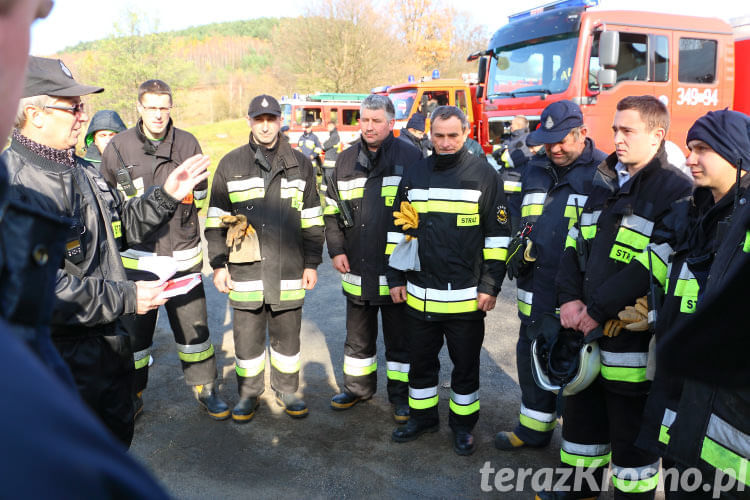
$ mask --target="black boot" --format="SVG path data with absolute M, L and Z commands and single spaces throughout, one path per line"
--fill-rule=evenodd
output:
M 308 409 L 304 401 L 296 396 L 292 393 L 284 393 L 276 392 L 276 402 L 283 407 L 286 413 L 293 418 L 305 418 L 308 414 Z
M 393 416 L 394 420 L 398 423 L 405 423 L 409 420 L 410 416 L 410 409 L 408 403 L 404 403 L 400 404 L 394 404 L 394 411 Z
M 259 405 L 258 399 L 257 397 L 241 398 L 233 409 L 232 412 L 232 419 L 238 423 L 247 423 L 255 416 L 255 412 Z
M 192 389 L 196 398 L 201 406 L 206 409 L 210 417 L 216 420 L 226 420 L 230 415 L 229 407 L 217 394 L 215 390 L 214 383 L 193 386 Z
M 415 440 L 424 433 L 433 433 L 439 431 L 439 422 L 432 425 L 426 425 L 418 423 L 415 419 L 411 419 L 405 424 L 395 429 L 392 434 L 392 440 L 396 442 L 407 442 Z
M 366 400 L 345 391 L 332 397 L 331 402 L 331 408 L 335 410 L 345 410 L 351 408 L 360 402 Z
M 476 445 L 473 436 L 470 431 L 460 430 L 454 432 L 454 450 L 458 455 L 467 456 L 473 454 L 476 449 Z

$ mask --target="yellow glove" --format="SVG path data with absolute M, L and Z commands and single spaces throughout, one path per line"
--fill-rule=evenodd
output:
M 648 308 L 647 297 L 644 296 L 637 299 L 634 306 L 628 306 L 623 310 L 618 313 L 618 318 L 624 322 L 625 324 L 624 328 L 630 331 L 644 331 L 648 330 Z
M 611 338 L 619 335 L 623 327 L 625 327 L 625 321 L 611 319 L 606 321 L 603 330 L 604 335 Z
M 401 226 L 404 231 L 411 229 L 418 229 L 419 217 L 417 212 L 411 204 L 407 201 L 402 201 L 400 205 L 400 211 L 393 211 L 394 221 L 395 226 Z M 408 241 L 412 240 L 412 236 L 406 234 L 406 240 Z
M 230 248 L 234 246 L 235 242 L 239 242 L 247 235 L 255 233 L 254 228 L 249 224 L 248 224 L 246 216 L 242 214 L 235 215 L 237 216 L 229 215 L 220 216 L 223 225 L 228 228 L 226 239 L 226 245 Z

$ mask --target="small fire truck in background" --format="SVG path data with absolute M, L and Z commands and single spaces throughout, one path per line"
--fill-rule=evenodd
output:
M 319 93 L 303 96 L 299 96 L 295 94 L 292 98 L 282 97 L 280 104 L 282 112 L 282 125 L 289 126 L 289 136 L 291 144 L 296 145 L 304 130 L 304 123 L 312 123 L 312 130 L 322 143 L 326 141 L 328 137 L 327 125 L 333 118 L 337 123 L 337 128 L 342 142 L 347 144 L 359 137 L 359 123 L 360 103 L 368 94 Z

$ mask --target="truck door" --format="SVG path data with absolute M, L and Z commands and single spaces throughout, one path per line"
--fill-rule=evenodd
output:
M 624 97 L 636 95 L 657 95 L 654 81 L 656 77 L 651 62 L 654 48 L 646 31 L 633 32 L 632 28 L 607 25 L 608 31 L 619 30 L 619 59 L 616 67 L 617 79 L 615 86 L 608 89 L 600 89 L 597 76 L 600 69 L 598 54 L 598 44 L 600 32 L 594 32 L 588 67 L 588 89 L 598 93 L 595 104 L 583 106 L 584 120 L 598 149 L 609 153 L 615 150 L 611 128 L 617 103 Z

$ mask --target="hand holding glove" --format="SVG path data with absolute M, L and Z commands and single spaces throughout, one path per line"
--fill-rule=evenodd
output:
M 507 275 L 509 279 L 513 279 L 523 274 L 527 271 L 530 264 L 536 260 L 533 250 L 533 243 L 527 236 L 531 230 L 531 226 L 526 226 L 523 230 L 518 233 L 511 241 L 508 248 L 508 257 L 506 260 L 506 265 Z
M 247 235 L 255 233 L 255 231 L 252 225 L 248 224 L 246 216 L 242 214 L 236 215 L 227 215 L 221 216 L 221 220 L 224 226 L 228 227 L 226 242 L 227 247 L 232 247 L 243 239 Z
M 402 201 L 400 205 L 400 211 L 393 211 L 394 220 L 394 224 L 401 227 L 404 231 L 410 229 L 418 229 L 419 217 L 417 212 L 409 201 Z M 410 241 L 413 237 L 407 234 L 406 237 L 406 241 Z
M 608 337 L 617 337 L 623 328 L 629 331 L 644 331 L 648 330 L 648 306 L 647 297 L 644 296 L 637 299 L 634 306 L 628 306 L 617 314 L 619 319 L 611 319 L 606 322 L 603 331 L 604 335 Z

